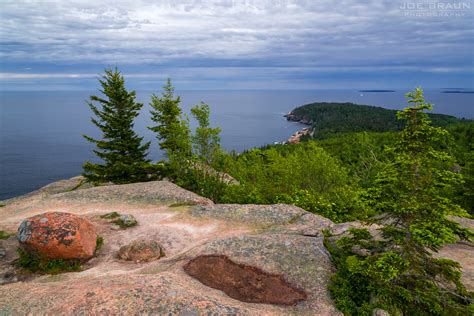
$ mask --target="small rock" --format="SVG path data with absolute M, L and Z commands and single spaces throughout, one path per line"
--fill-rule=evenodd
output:
M 0 259 L 4 259 L 2 258 L 6 257 L 6 249 L 2 247 L 0 247 Z
M 131 244 L 121 247 L 118 253 L 118 258 L 122 260 L 138 262 L 147 262 L 158 259 L 162 256 L 163 252 L 160 246 L 156 241 L 152 240 L 135 240 Z
M 94 254 L 97 236 L 95 228 L 89 220 L 69 213 L 57 212 L 47 212 L 29 218 L 23 221 L 20 225 L 17 233 L 17 237 L 21 245 L 26 251 L 33 252 L 45 258 L 52 259 L 90 259 Z
M 122 214 L 118 219 L 113 222 L 123 228 L 126 228 L 135 226 L 139 223 L 138 222 L 134 216 L 127 214 Z

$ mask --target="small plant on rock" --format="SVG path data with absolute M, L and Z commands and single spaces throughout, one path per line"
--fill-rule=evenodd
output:
M 65 272 L 80 271 L 82 268 L 81 261 L 76 259 L 51 259 L 43 258 L 36 254 L 27 251 L 22 248 L 18 248 L 17 251 L 19 255 L 18 264 L 21 267 L 31 272 L 37 272 L 42 273 L 55 274 Z
M 103 247 L 104 243 L 104 238 L 101 236 L 97 236 L 96 241 L 96 248 L 94 252 L 94 256 L 97 256 L 102 247 Z
M 14 233 L 10 233 L 6 231 L 0 231 L 0 240 L 3 239 L 8 239 L 10 237 L 15 235 Z

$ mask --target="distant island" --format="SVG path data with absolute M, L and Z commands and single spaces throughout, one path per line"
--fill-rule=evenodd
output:
M 386 93 L 395 92 L 395 90 L 379 90 L 376 89 L 372 90 L 359 90 L 358 92 L 374 93 Z
M 474 91 L 464 90 L 445 90 L 441 92 L 443 93 L 447 93 L 462 94 L 470 94 L 474 93 Z

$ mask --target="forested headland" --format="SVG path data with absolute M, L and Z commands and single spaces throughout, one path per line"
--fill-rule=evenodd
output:
M 321 102 L 316 102 L 297 107 L 290 112 L 286 116 L 288 120 L 300 122 L 306 124 L 311 125 L 315 132 L 316 139 L 324 139 L 341 133 L 367 131 L 368 132 L 376 132 L 399 131 L 404 127 L 404 122 L 398 119 L 396 115 L 397 111 L 375 106 L 363 105 L 351 103 Z M 450 115 L 431 113 L 427 113 L 433 125 L 443 127 L 470 120 L 460 119 Z

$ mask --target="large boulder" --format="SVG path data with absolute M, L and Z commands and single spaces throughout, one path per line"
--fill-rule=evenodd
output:
M 92 223 L 88 220 L 73 214 L 60 212 L 48 212 L 25 219 L 20 225 L 18 229 L 17 237 L 21 246 L 26 250 L 48 259 L 78 259 L 85 260 L 91 258 L 94 254 L 96 246 L 97 233 Z

